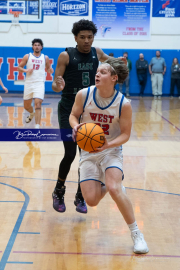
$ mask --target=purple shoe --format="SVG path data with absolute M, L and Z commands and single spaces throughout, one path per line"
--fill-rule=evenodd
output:
M 53 199 L 53 207 L 56 211 L 60 212 L 64 212 L 66 211 L 66 207 L 64 201 L 64 196 L 66 187 L 65 186 L 60 189 L 56 189 L 56 187 L 52 195 Z
M 81 199 L 79 198 L 78 197 L 76 194 L 74 203 L 76 207 L 76 211 L 82 213 L 86 214 L 87 212 L 87 207 L 86 203 L 82 197 Z

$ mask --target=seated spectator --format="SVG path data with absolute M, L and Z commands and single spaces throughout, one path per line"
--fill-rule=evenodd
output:
M 148 63 L 144 58 L 144 56 L 142 52 L 139 56 L 139 58 L 136 62 L 136 67 L 138 79 L 140 86 L 140 96 L 142 99 L 144 92 L 147 80 L 147 73 L 148 67 Z
M 171 70 L 171 84 L 170 95 L 172 100 L 174 96 L 174 91 L 175 85 L 177 86 L 178 94 L 180 100 L 180 64 L 178 63 L 178 59 L 176 58 L 174 58 L 172 63 Z

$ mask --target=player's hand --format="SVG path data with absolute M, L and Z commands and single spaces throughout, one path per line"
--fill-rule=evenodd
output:
M 2 97 L 0 95 L 0 106 L 2 103 Z
M 53 68 L 49 68 L 48 73 L 52 74 L 54 71 L 54 69 Z
M 89 153 L 96 153 L 104 151 L 106 149 L 110 147 L 108 147 L 109 145 L 107 141 L 106 136 L 105 138 L 105 142 L 103 146 L 95 149 L 97 150 Z
M 31 74 L 32 74 L 33 70 L 34 69 L 27 69 L 26 73 Z
M 3 88 L 6 94 L 7 92 L 8 94 L 8 89 L 4 86 Z
M 57 76 L 56 80 L 55 80 L 57 87 L 59 90 L 60 91 L 62 91 L 63 90 L 65 86 L 65 82 L 62 76 Z
M 127 59 L 124 57 L 117 57 L 120 58 L 123 62 L 124 60 L 124 62 L 127 66 Z
M 82 123 L 80 124 L 79 124 L 75 126 L 74 127 L 72 131 L 72 138 L 75 143 L 76 141 L 77 131 L 80 127 L 81 126 L 85 124 L 86 123 Z

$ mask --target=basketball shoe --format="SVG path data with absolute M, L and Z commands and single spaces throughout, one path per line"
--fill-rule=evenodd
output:
M 83 199 L 81 192 L 78 196 L 78 192 L 75 197 L 75 199 L 74 203 L 76 207 L 76 210 L 77 212 L 86 214 L 87 212 L 87 206 L 85 201 L 84 198 Z
M 28 115 L 25 121 L 26 123 L 30 123 L 34 116 L 34 113 L 30 113 L 29 117 Z
M 53 199 L 53 207 L 56 211 L 60 212 L 64 212 L 66 211 L 66 207 L 64 201 L 64 197 L 66 186 L 62 186 L 64 187 L 61 187 L 61 189 L 57 189 L 56 187 L 52 195 Z
M 146 241 L 145 242 L 143 234 L 139 231 L 136 232 L 131 234 L 132 239 L 134 243 L 134 253 L 143 254 L 149 252 L 149 251 Z

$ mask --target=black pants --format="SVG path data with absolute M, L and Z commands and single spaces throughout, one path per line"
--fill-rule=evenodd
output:
M 141 87 L 140 88 L 140 95 L 143 95 L 144 94 L 145 86 L 146 88 L 147 78 L 147 73 L 143 74 L 137 74 L 139 83 Z
M 177 79 L 171 78 L 171 84 L 170 95 L 173 96 L 174 95 L 174 91 L 175 85 L 177 86 L 178 94 L 179 97 L 180 95 L 180 79 Z
M 63 141 L 65 151 L 64 156 L 59 166 L 59 172 L 58 177 L 64 180 L 65 180 L 70 170 L 72 162 L 73 162 L 76 155 L 77 147 L 77 143 L 72 141 Z

